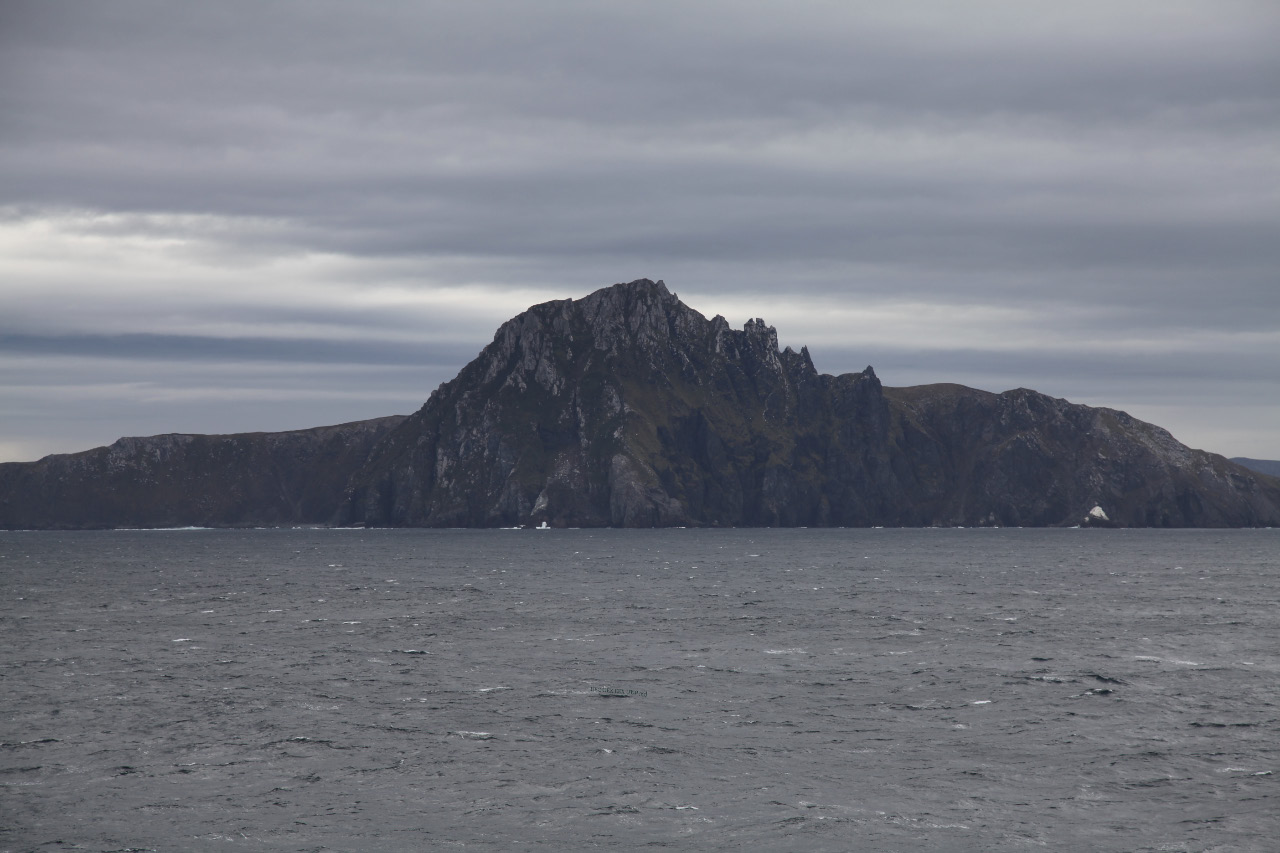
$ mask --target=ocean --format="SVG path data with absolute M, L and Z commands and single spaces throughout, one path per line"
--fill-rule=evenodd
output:
M 781 851 L 1278 851 L 1280 842 L 1280 531 L 936 529 L 740 530 L 359 530 L 300 529 L 0 533 L 0 691 L 0 851 L 776 850 Z

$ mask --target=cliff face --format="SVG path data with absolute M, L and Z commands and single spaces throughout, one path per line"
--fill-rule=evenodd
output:
M 645 280 L 601 290 L 584 298 L 537 305 L 502 326 L 489 347 L 390 436 L 371 465 L 356 477 L 344 521 L 374 524 L 501 525 L 547 521 L 556 524 L 638 526 L 686 524 L 801 524 L 818 518 L 855 524 L 878 517 L 851 499 L 846 513 L 833 517 L 817 484 L 832 460 L 840 481 L 866 476 L 860 437 L 883 437 L 888 425 L 886 405 L 873 373 L 836 378 L 818 376 L 806 352 L 778 351 L 775 331 L 758 320 L 735 332 L 720 316 L 710 320 L 683 305 L 661 284 Z M 829 448 L 813 442 L 815 417 L 831 430 L 838 416 L 850 452 L 828 461 Z
M 756 319 L 735 331 L 720 316 L 709 320 L 681 303 L 662 283 L 643 280 L 600 290 L 584 298 L 539 304 L 503 325 L 479 357 L 387 436 L 354 478 L 338 522 L 378 525 L 484 526 L 546 523 L 571 526 L 755 525 L 1044 525 L 1081 523 L 1096 504 L 1117 524 L 1145 526 L 1247 526 L 1280 524 L 1280 482 L 1176 442 L 1167 432 L 1117 411 L 1079 406 L 1022 389 L 998 395 L 950 385 L 884 390 L 872 370 L 835 377 L 816 373 L 807 351 L 778 350 L 775 330 Z
M 1243 468 L 1218 455 L 1187 448 L 1162 429 L 1112 409 L 1082 406 L 1024 389 L 992 394 L 950 384 L 886 390 L 918 470 L 930 468 L 942 474 L 919 500 L 941 523 L 1023 525 L 1079 524 L 1093 505 L 1101 506 L 1114 525 L 1157 527 L 1274 526 L 1280 518 L 1280 481 Z
M 34 463 L 0 463 L 0 528 L 52 528 L 57 529 L 190 526 L 246 526 L 329 522 L 344 497 L 344 490 L 353 472 L 365 463 L 376 442 L 405 418 L 395 416 L 368 421 L 291 432 L 224 435 L 162 435 L 145 438 L 123 438 L 109 446 L 74 454 L 48 456 Z
M 806 351 L 779 350 L 775 330 L 757 319 L 734 331 L 721 316 L 709 320 L 680 302 L 662 283 L 643 280 L 606 288 L 584 298 L 538 304 L 500 327 L 492 343 L 413 415 L 293 432 L 214 436 L 176 435 L 121 440 L 109 447 L 27 463 L 0 464 L 0 528 L 223 526 L 327 523 L 402 526 L 671 526 L 979 525 L 1280 526 L 1280 480 L 1179 444 L 1166 431 L 1111 409 L 1085 407 L 1023 389 L 996 394 L 950 385 L 884 389 L 872 370 L 832 377 L 817 373 Z M 1107 518 L 1089 516 L 1099 505 Z

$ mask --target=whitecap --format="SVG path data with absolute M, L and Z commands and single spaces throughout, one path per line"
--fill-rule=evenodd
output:
M 1191 666 L 1199 666 L 1203 664 L 1191 660 L 1164 659 L 1153 656 L 1144 656 L 1135 656 L 1134 660 L 1150 662 L 1162 662 L 1176 665 Z

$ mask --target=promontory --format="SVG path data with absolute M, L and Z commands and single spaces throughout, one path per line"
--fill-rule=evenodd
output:
M 1116 410 L 1077 405 L 1023 388 L 996 394 L 951 384 L 885 388 L 872 370 L 835 376 L 818 373 L 807 350 L 779 349 L 775 329 L 758 318 L 735 330 L 720 316 L 709 319 L 681 302 L 663 283 L 644 279 L 534 306 L 500 326 L 491 344 L 411 415 L 292 432 L 230 435 L 172 435 L 122 439 L 109 447 L 0 466 L 0 527 L 13 529 L 316 524 L 437 527 L 558 526 L 1058 526 L 1225 527 L 1280 525 L 1280 480 L 1179 443 L 1167 431 Z

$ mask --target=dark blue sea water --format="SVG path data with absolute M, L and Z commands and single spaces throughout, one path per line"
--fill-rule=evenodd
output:
M 986 530 L 184 531 L 0 534 L 0 691 L 0 850 L 313 851 L 500 850 L 1129 851 L 1278 851 L 1280 841 L 1280 531 Z

